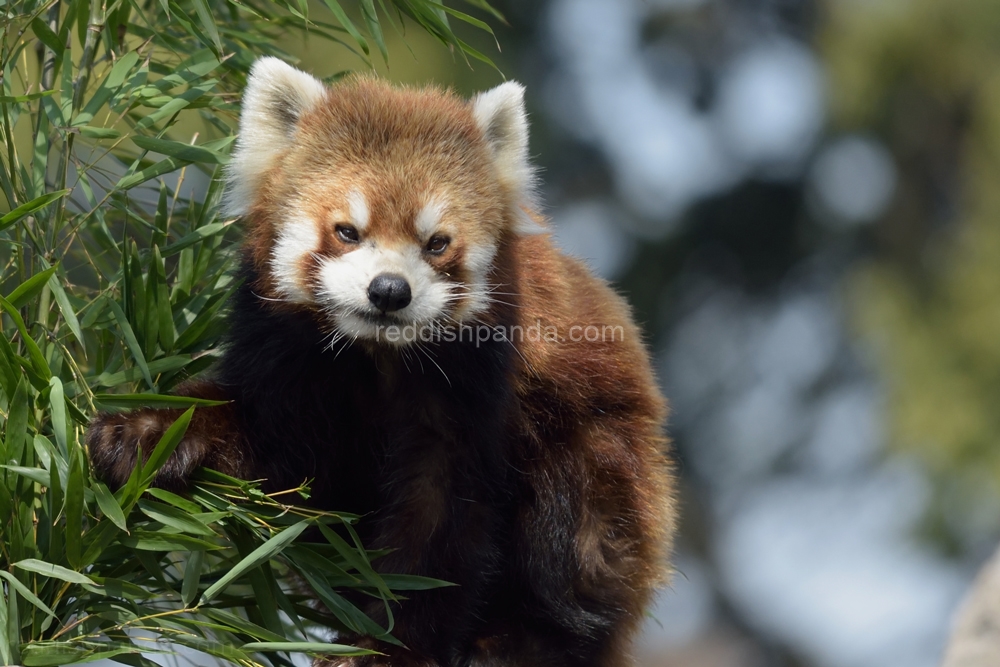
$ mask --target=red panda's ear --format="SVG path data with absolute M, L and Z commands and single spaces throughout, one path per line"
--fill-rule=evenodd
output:
M 511 202 L 517 221 L 515 231 L 522 233 L 539 233 L 542 229 L 521 212 L 521 206 L 534 209 L 534 172 L 528 156 L 528 126 L 524 102 L 524 88 L 520 83 L 509 81 L 478 95 L 472 101 L 473 115 L 491 150 L 500 181 L 515 196 L 515 201 Z
M 225 206 L 227 215 L 239 216 L 248 212 L 261 177 L 271 166 L 275 157 L 289 145 L 300 117 L 324 97 L 327 89 L 322 82 L 274 57 L 264 57 L 256 61 L 252 67 L 243 96 L 238 139 L 227 172 L 227 187 Z

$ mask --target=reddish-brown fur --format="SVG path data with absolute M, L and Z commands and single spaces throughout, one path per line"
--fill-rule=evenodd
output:
M 548 235 L 520 236 L 512 232 L 517 212 L 491 165 L 489 147 L 466 102 L 446 92 L 394 88 L 376 80 L 358 79 L 332 89 L 321 107 L 301 117 L 294 149 L 285 152 L 267 174 L 247 217 L 244 269 L 250 285 L 234 306 L 234 339 L 217 381 L 190 383 L 180 393 L 235 400 L 228 406 L 199 410 L 179 451 L 161 474 L 160 483 L 180 486 L 197 465 L 208 465 L 238 476 L 270 478 L 273 485 L 299 482 L 306 472 L 316 475 L 316 502 L 332 509 L 373 513 L 366 538 L 371 546 L 398 549 L 380 564 L 385 570 L 461 579 L 462 587 L 414 597 L 401 608 L 396 633 L 412 650 L 403 651 L 357 638 L 388 653 L 387 658 L 333 659 L 329 664 L 447 667 L 629 666 L 629 644 L 657 585 L 664 581 L 667 555 L 677 513 L 663 430 L 666 413 L 640 333 L 622 299 L 580 263 L 557 252 Z M 447 382 L 431 367 L 421 374 L 397 349 L 361 340 L 336 363 L 329 352 L 268 367 L 268 335 L 287 337 L 292 348 L 315 331 L 317 340 L 334 325 L 315 308 L 281 302 L 273 286 L 270 252 L 292 201 L 321 223 L 322 242 L 317 254 L 332 257 L 350 251 L 333 234 L 350 187 L 361 188 L 371 203 L 370 235 L 386 244 L 413 238 L 413 220 L 427 192 L 448 192 L 447 221 L 459 230 L 445 256 L 431 260 L 442 276 L 463 283 L 463 257 L 471 247 L 495 241 L 499 246 L 489 280 L 503 292 L 476 321 L 525 333 L 488 346 L 439 343 L 434 357 Z M 176 411 L 140 410 L 124 415 L 97 415 L 88 437 L 93 466 L 108 481 L 121 484 L 131 467 L 137 442 L 146 453 L 176 416 Z M 261 393 L 264 384 L 284 386 L 298 423 L 282 421 L 281 395 Z M 305 468 L 279 463 L 310 443 L 315 441 Z M 591 326 L 604 333 L 601 340 L 573 339 L 574 328 Z M 371 492 L 340 488 L 352 478 L 370 480 Z M 309 400 L 319 391 L 330 391 L 328 407 L 310 408 Z M 372 454 L 352 447 L 370 433 Z M 320 365 L 338 377 L 308 374 Z M 274 433 L 265 445 L 257 441 L 261 430 Z M 374 471 L 369 457 L 392 464 Z M 471 455 L 482 440 L 493 449 Z M 526 333 L 538 326 L 548 340 Z

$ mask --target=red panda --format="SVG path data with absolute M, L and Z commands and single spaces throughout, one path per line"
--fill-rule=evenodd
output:
M 227 207 L 245 226 L 240 288 L 232 299 L 229 340 L 211 378 L 181 385 L 180 394 L 230 401 L 224 406 L 198 409 L 181 445 L 156 478 L 159 485 L 182 488 L 195 467 L 206 466 L 283 489 L 313 478 L 312 502 L 321 507 L 364 514 L 359 530 L 368 547 L 394 550 L 378 562 L 382 571 L 426 575 L 459 585 L 414 594 L 399 606 L 394 633 L 406 649 L 362 637 L 341 638 L 380 650 L 385 656 L 317 661 L 319 665 L 418 667 L 622 667 L 632 664 L 629 645 L 656 586 L 662 582 L 677 510 L 664 430 L 666 411 L 638 330 L 624 301 L 579 263 L 556 250 L 537 211 L 522 86 L 509 81 L 467 102 L 446 91 L 394 87 L 374 78 L 356 77 L 330 87 L 272 57 L 255 63 L 245 92 L 238 140 L 228 174 Z M 95 416 L 87 438 L 93 469 L 111 484 L 123 484 L 139 451 L 147 453 L 179 412 L 147 409 Z M 380 621 L 380 606 L 365 609 Z

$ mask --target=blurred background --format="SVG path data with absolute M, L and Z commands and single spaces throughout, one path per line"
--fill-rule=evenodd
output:
M 983 0 L 496 0 L 510 26 L 494 24 L 502 50 L 471 30 L 466 37 L 495 59 L 505 75 L 525 82 L 544 198 L 559 244 L 587 261 L 629 298 L 647 333 L 673 413 L 670 427 L 682 478 L 683 526 L 676 553 L 677 576 L 651 615 L 641 646 L 643 667 L 924 667 L 938 663 L 952 615 L 976 569 L 1000 538 L 1000 54 L 1000 2 Z M 486 65 L 470 69 L 417 29 L 396 36 L 384 74 L 399 82 L 443 84 L 468 95 L 503 80 Z M 364 66 L 350 52 L 319 40 L 284 46 L 321 77 Z

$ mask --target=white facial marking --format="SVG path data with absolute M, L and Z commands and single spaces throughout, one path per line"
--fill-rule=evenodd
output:
M 465 265 L 469 278 L 469 283 L 465 286 L 466 298 L 454 319 L 463 321 L 489 309 L 491 286 L 486 282 L 497 250 L 495 243 L 477 246 L 471 245 L 466 249 L 465 258 Z
M 302 272 L 304 259 L 318 250 L 320 243 L 319 229 L 317 223 L 304 214 L 297 214 L 288 219 L 280 231 L 271 256 L 272 272 L 277 290 L 285 300 L 295 303 L 307 304 L 312 302 L 311 294 L 304 286 L 305 281 Z
M 415 222 L 416 230 L 421 239 L 427 240 L 437 231 L 447 205 L 446 201 L 437 197 L 431 197 L 417 215 Z
M 371 244 L 363 244 L 359 248 L 338 257 L 324 260 L 319 273 L 321 286 L 318 295 L 320 304 L 326 308 L 342 333 L 359 338 L 386 340 L 384 331 L 380 333 L 379 326 L 365 317 L 379 314 L 368 298 L 367 291 L 372 279 L 383 273 L 391 273 L 403 276 L 411 287 L 411 302 L 405 307 L 391 314 L 399 326 L 429 326 L 444 314 L 451 299 L 452 289 L 423 259 L 419 248 L 415 246 L 396 248 L 379 248 Z
M 349 213 L 351 223 L 360 231 L 364 231 L 369 224 L 370 212 L 367 201 L 362 193 L 356 189 L 352 189 L 348 195 Z

